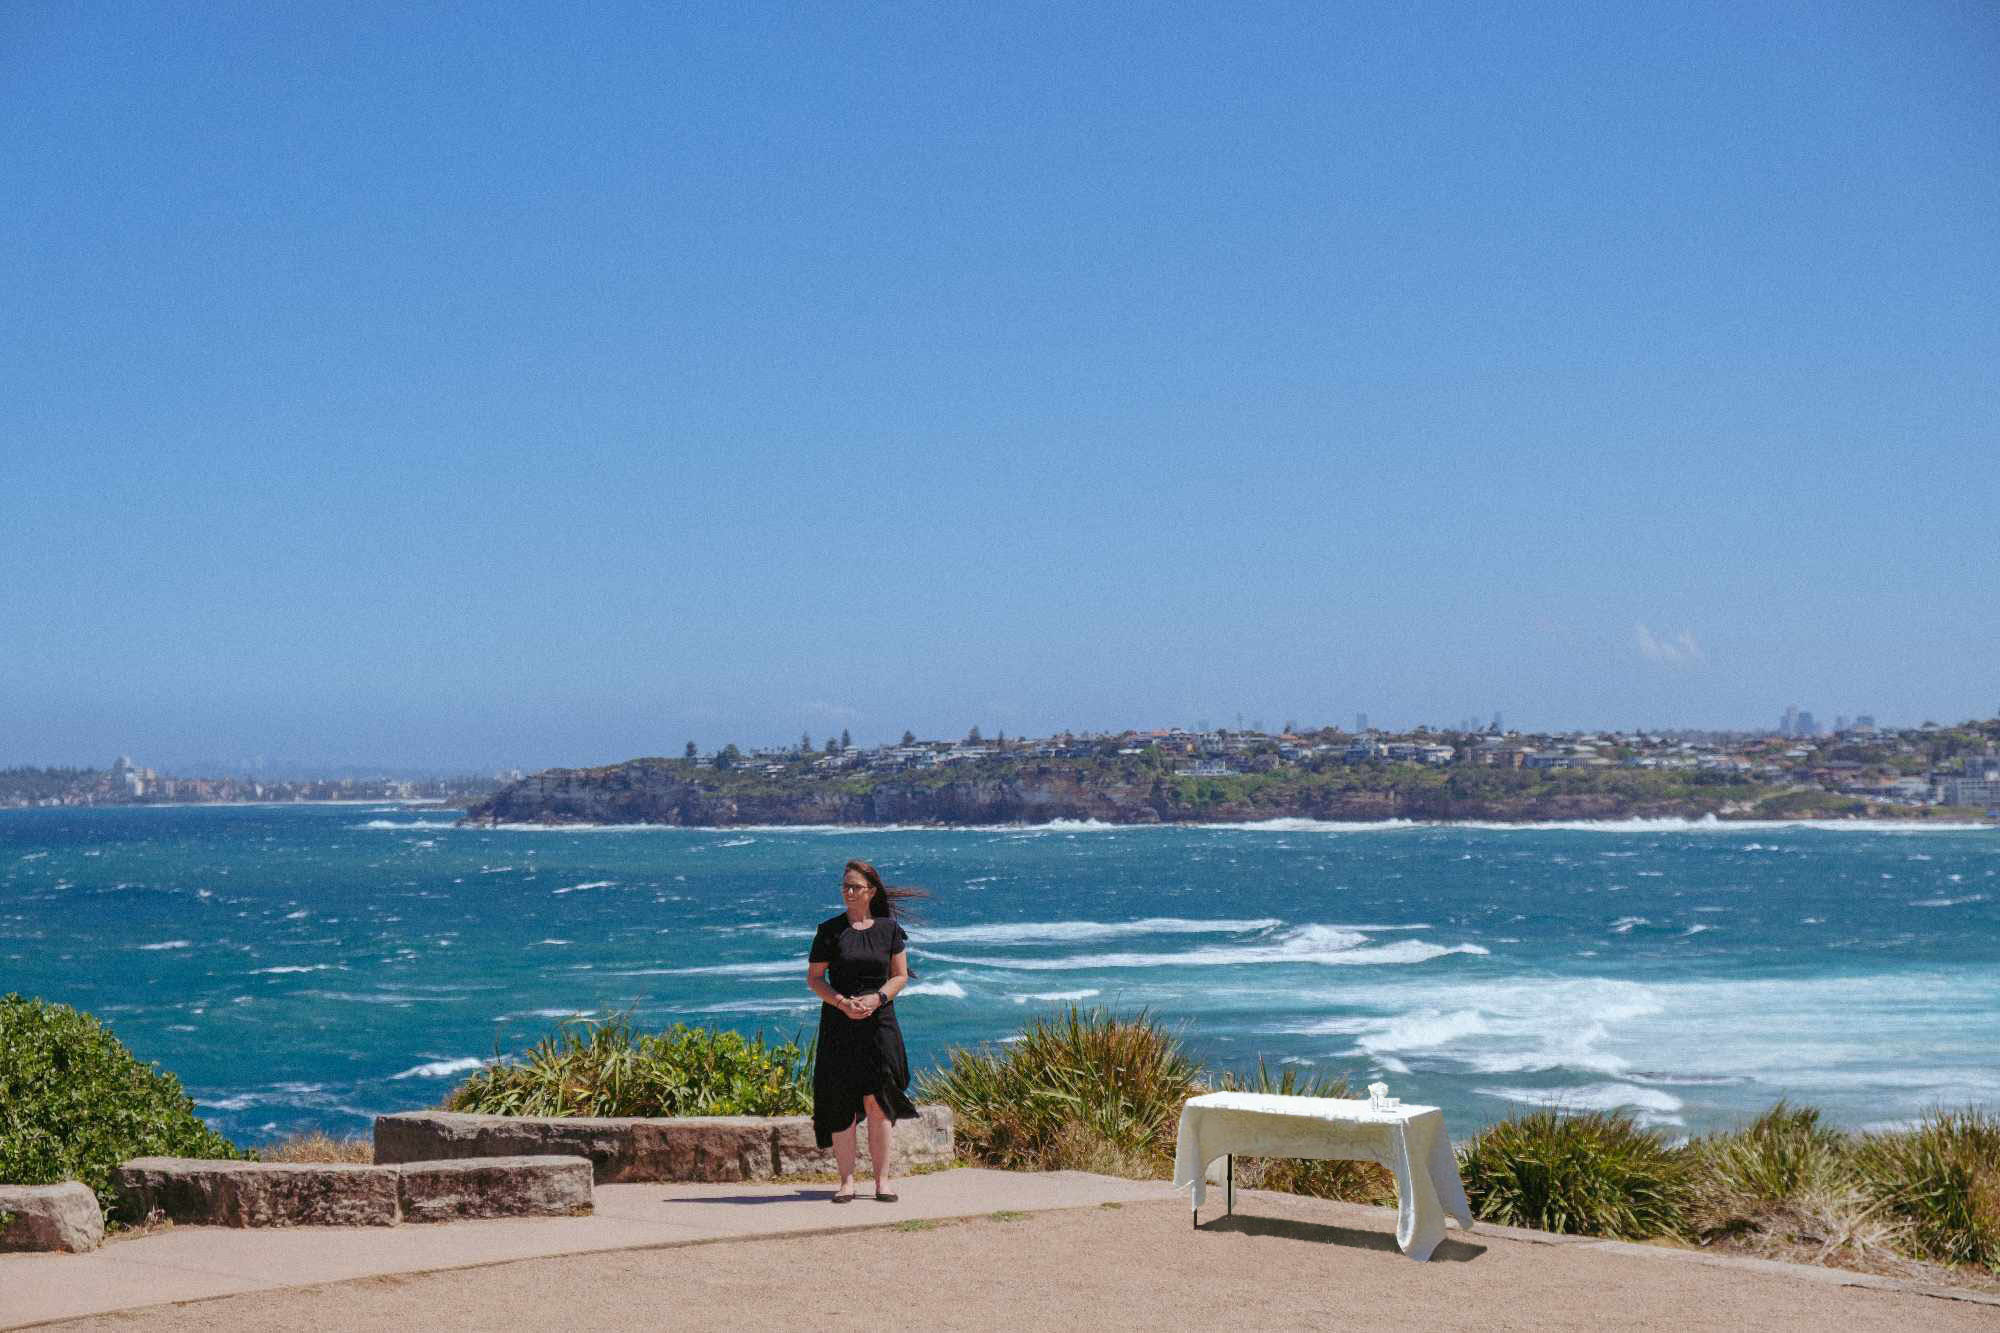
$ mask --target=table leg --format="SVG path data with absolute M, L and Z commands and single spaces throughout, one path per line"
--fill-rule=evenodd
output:
M 1226 1215 L 1233 1216 L 1234 1190 L 1233 1154 L 1227 1154 Z

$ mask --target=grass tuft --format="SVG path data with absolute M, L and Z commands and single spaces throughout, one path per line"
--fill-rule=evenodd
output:
M 1907 1228 L 1906 1250 L 1916 1257 L 1939 1263 L 1981 1266 L 2000 1273 L 2000 1116 L 1970 1108 L 1963 1111 L 1933 1111 L 1913 1130 L 1861 1136 L 1854 1153 L 1855 1169 L 1865 1193 Z
M 1033 1018 L 1015 1043 L 995 1049 L 953 1049 L 944 1068 L 920 1079 L 920 1096 L 952 1106 L 961 1151 L 972 1159 L 1003 1168 L 1037 1170 L 1075 1169 L 1132 1178 L 1157 1178 L 1170 1171 L 1179 1114 L 1186 1099 L 1200 1091 L 1199 1068 L 1174 1039 L 1142 1013 L 1129 1020 L 1072 1005 L 1058 1015 Z
M 364 1136 L 333 1136 L 321 1131 L 310 1131 L 291 1136 L 273 1145 L 258 1150 L 257 1157 L 264 1162 L 313 1164 L 373 1164 L 373 1140 Z
M 1594 1112 L 1570 1117 L 1549 1109 L 1491 1125 L 1461 1149 L 1461 1176 L 1476 1216 L 1485 1220 L 1567 1234 L 1591 1234 L 1630 1239 L 1688 1235 L 1693 1194 L 1692 1163 L 1685 1151 L 1669 1146 L 1658 1134 L 1638 1127 L 1627 1114 Z

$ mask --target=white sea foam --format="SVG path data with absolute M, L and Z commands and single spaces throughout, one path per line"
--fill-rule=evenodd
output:
M 455 1059 L 439 1059 L 424 1063 L 390 1076 L 391 1080 L 402 1080 L 414 1078 L 433 1078 L 448 1077 L 461 1073 L 486 1067 L 490 1060 L 479 1057 L 464 1057 Z
M 552 891 L 552 896 L 561 896 L 571 893 L 611 887 L 615 887 L 616 881 L 603 880 L 586 882 L 556 889 Z
M 175 939 L 137 946 L 143 951 L 156 951 L 185 949 L 191 947 L 191 941 L 184 939 Z
M 971 958 L 922 949 L 923 955 L 942 961 L 1025 971 L 1064 971 L 1167 967 L 1198 967 L 1260 964 L 1393 965 L 1418 963 L 1453 954 L 1484 955 L 1489 951 L 1473 943 L 1445 946 L 1418 940 L 1403 940 L 1373 946 L 1365 933 L 1326 925 L 1301 925 L 1254 944 L 1209 946 L 1171 953 L 1109 953 L 1072 955 L 1058 958 Z
M 1640 1125 L 1677 1126 L 1685 1123 L 1678 1113 L 1684 1107 L 1681 1099 L 1658 1089 L 1621 1082 L 1604 1082 L 1580 1086 L 1543 1089 L 1516 1087 L 1482 1087 L 1475 1089 L 1480 1094 L 1519 1104 L 1549 1107 L 1568 1112 L 1631 1110 Z
M 1406 819 L 1391 819 L 1376 821 L 1331 821 L 1297 817 L 1281 817 L 1268 820 L 1206 824 L 1190 826 L 1204 830 L 1289 833 L 1346 833 L 1391 832 L 1428 826 L 1423 822 Z
M 804 972 L 804 960 L 732 963 L 672 968 L 637 969 L 614 971 L 610 975 L 629 977 L 687 975 L 773 976 Z
M 404 1005 L 418 1003 L 447 1003 L 467 998 L 461 994 L 413 994 L 405 992 L 369 992 L 365 993 L 320 991 L 308 991 L 300 993 L 348 1003 Z
M 753 999 L 718 1003 L 696 1008 L 690 1012 L 709 1014 L 750 1013 L 775 1013 L 798 1012 L 818 1007 L 821 1002 L 815 999 L 801 1000 L 757 1000 Z
M 1094 988 L 1039 992 L 1015 993 L 1010 995 L 1010 999 L 1019 1006 L 1033 1002 L 1066 1003 L 1092 998 L 1101 994 L 1101 990 Z
M 253 969 L 250 975 L 273 974 L 288 974 L 309 973 L 330 970 L 336 970 L 335 965 L 322 963 L 309 965 L 282 965 Z
M 1411 1003 L 1393 1014 L 1348 1014 L 1281 1028 L 1297 1035 L 1354 1035 L 1355 1044 L 1348 1054 L 1378 1060 L 1448 1062 L 1484 1074 L 1519 1073 L 1565 1068 L 1617 1075 L 1629 1068 L 1630 1060 L 1606 1048 L 1615 1028 L 1662 1011 L 1664 1003 L 1648 988 L 1629 982 L 1585 979 L 1565 981 L 1403 988 Z
M 1013 944 L 1062 943 L 1156 934 L 1245 933 L 1271 929 L 1283 924 L 1277 917 L 1242 920 L 1199 920 L 1176 918 L 1148 918 L 1126 922 L 1063 921 L 1059 922 L 1018 922 L 948 927 L 914 927 L 909 935 L 918 942 Z
M 574 942 L 568 939 L 554 938 L 545 938 L 535 942 L 540 945 L 555 946 L 565 946 Z
M 256 1094 L 244 1093 L 213 1099 L 195 1098 L 196 1104 L 211 1109 L 232 1112 L 244 1110 L 258 1103 L 259 1099 Z
M 900 994 L 907 995 L 931 995 L 959 999 L 966 998 L 967 993 L 962 985 L 956 981 L 947 979 L 933 982 L 915 982 L 908 985 Z
M 1973 894 L 1966 896 L 1953 898 L 1939 897 L 1912 901 L 1909 905 L 1913 907 L 1926 908 L 1944 908 L 1986 901 L 1987 894 Z
M 1628 933 L 1636 926 L 1650 924 L 1647 918 L 1642 916 L 1625 916 L 1612 923 L 1610 930 L 1614 933 L 1624 934 Z
M 1682 932 L 1682 938 L 1714 930 L 1714 926 L 1704 923 L 1694 923 Z
M 723 841 L 717 845 L 724 848 L 752 845 L 757 839 L 746 837 L 742 837 Z
M 364 830 L 397 830 L 452 829 L 458 827 L 455 821 L 419 820 L 400 820 L 374 819 L 352 827 Z

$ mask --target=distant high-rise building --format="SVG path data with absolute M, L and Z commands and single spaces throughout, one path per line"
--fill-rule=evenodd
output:
M 1835 733 L 1845 733 L 1849 728 L 1849 719 L 1844 715 L 1837 715 L 1833 729 Z
M 1363 733 L 1369 730 L 1368 715 L 1364 712 L 1358 712 L 1355 716 L 1355 728 L 1356 733 Z
M 1798 734 L 1799 709 L 1795 706 L 1788 706 L 1783 715 L 1779 729 L 1780 734 L 1787 737 L 1791 737 Z
M 1873 730 L 1876 726 L 1875 718 L 1871 715 L 1858 715 L 1854 721 L 1854 726 L 1858 729 L 1868 729 Z
M 1812 713 L 1808 710 L 1802 710 L 1797 714 L 1795 735 L 1801 737 L 1812 737 L 1818 735 L 1818 727 Z
M 1497 710 L 1493 715 L 1490 729 L 1494 734 L 1499 734 L 1504 731 L 1502 718 L 1502 714 Z

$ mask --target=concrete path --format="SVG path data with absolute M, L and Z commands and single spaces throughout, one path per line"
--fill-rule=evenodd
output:
M 1851 1272 L 1487 1226 L 1450 1234 L 1429 1264 L 1413 1264 L 1394 1247 L 1395 1211 L 1243 1190 L 1232 1218 L 1212 1199 L 1198 1230 L 1189 1226 L 1186 1199 L 1162 1182 L 1135 1182 L 1071 1172 L 1039 1174 L 960 1169 L 904 1179 L 901 1203 L 828 1204 L 828 1185 L 600 1185 L 595 1217 L 351 1229 L 239 1230 L 188 1227 L 112 1243 L 93 1255 L 0 1256 L 0 1329 L 74 1318 L 65 1328 L 180 1333 L 325 1333 L 329 1330 L 576 1328 L 599 1333 L 677 1328 L 872 1330 L 889 1323 L 928 1328 L 1065 1327 L 1103 1332 L 1204 1327 L 1400 1330 L 1717 1330 L 1839 1329 L 1987 1333 L 2000 1325 L 2000 1296 L 1938 1291 Z
M 649 1184 L 596 1186 L 594 1215 L 582 1218 L 490 1220 L 378 1228 L 244 1229 L 184 1226 L 110 1243 L 85 1255 L 0 1255 L 0 1329 L 174 1302 L 379 1276 L 472 1267 L 521 1259 L 884 1226 L 899 1221 L 980 1216 L 997 1211 L 1032 1212 L 1181 1197 L 1165 1182 L 1136 1182 L 1075 1172 L 1031 1173 L 958 1168 L 898 1180 L 899 1203 L 881 1204 L 864 1192 L 853 1204 L 831 1205 L 832 1185 Z

